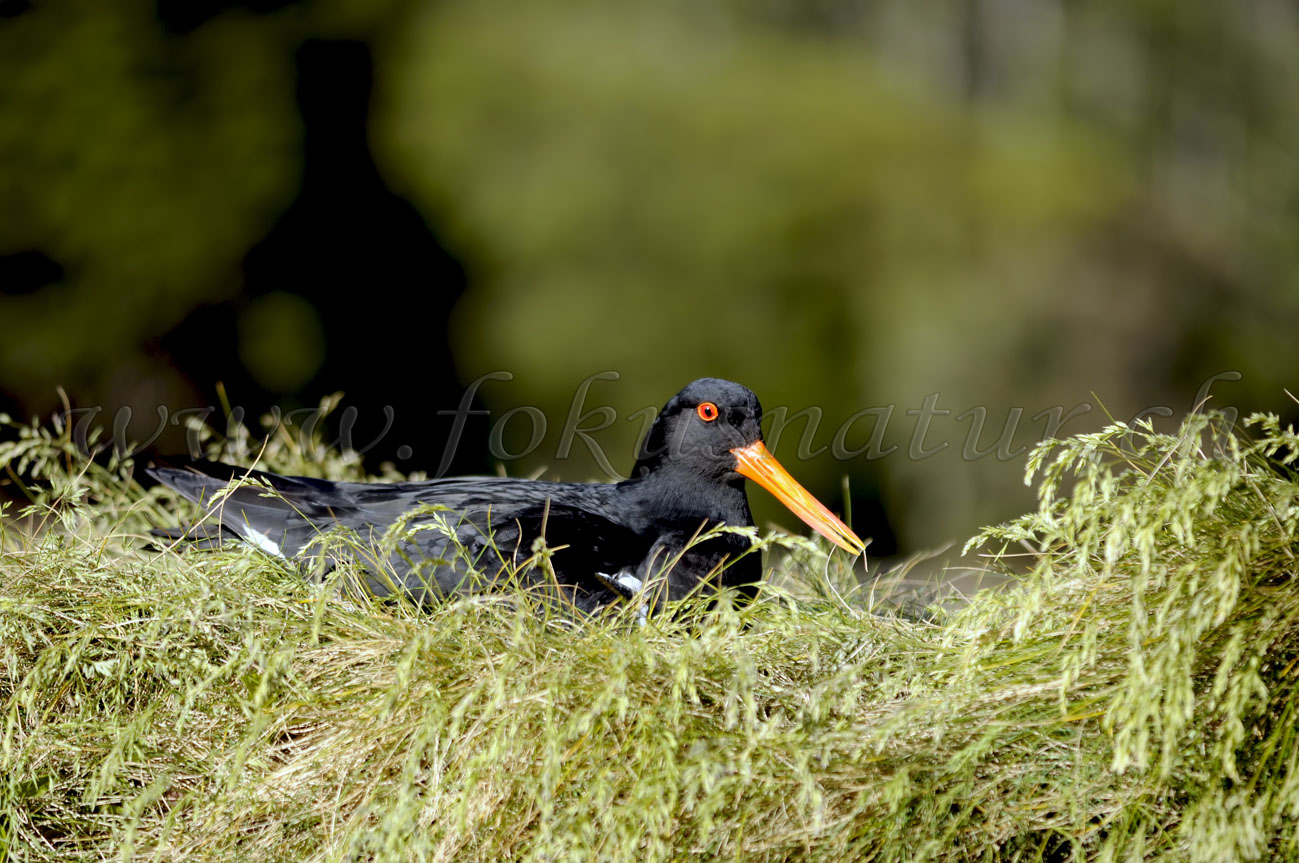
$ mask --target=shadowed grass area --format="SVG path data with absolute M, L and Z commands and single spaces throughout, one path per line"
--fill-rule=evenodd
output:
M 87 464 L 58 430 L 19 427 L 0 448 L 0 468 L 35 480 L 26 520 L 7 523 L 0 544 L 0 860 L 484 861 L 543 860 L 1299 860 L 1299 749 L 1295 739 L 1299 638 L 1295 561 L 1299 484 L 1291 470 L 1299 440 L 1269 417 L 1255 417 L 1257 441 L 1237 437 L 1197 414 L 1173 437 L 1121 426 L 1043 446 L 1030 463 L 1040 485 L 1040 510 L 973 540 L 1018 583 L 921 622 L 874 613 L 851 572 L 802 541 L 764 540 L 788 545 L 759 600 L 745 609 L 692 610 L 637 626 L 634 611 L 581 621 L 548 611 L 523 592 L 449 602 L 425 613 L 340 592 L 343 570 L 320 586 L 250 548 L 180 554 L 147 547 L 149 522 L 173 524 L 179 504 L 164 489 L 140 490 L 120 465 Z M 346 474 L 343 462 L 310 463 L 276 443 L 264 457 L 268 468 Z

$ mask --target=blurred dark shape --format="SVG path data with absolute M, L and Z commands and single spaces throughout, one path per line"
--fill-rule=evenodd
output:
M 870 483 L 858 482 L 851 486 L 849 495 L 852 526 L 861 537 L 870 539 L 867 554 L 873 558 L 890 558 L 900 553 L 899 544 L 888 514 L 878 482 Z
M 447 341 L 448 316 L 465 287 L 465 273 L 409 203 L 388 189 L 368 149 L 367 124 L 372 80 L 370 50 L 361 42 L 311 40 L 298 50 L 298 99 L 304 123 L 304 170 L 299 195 L 265 238 L 244 258 L 245 289 L 238 301 L 198 309 L 162 342 L 188 376 L 204 387 L 223 381 L 233 405 L 291 408 L 313 407 L 322 395 L 344 391 L 343 409 L 356 408 L 351 444 L 370 461 L 399 460 L 403 469 L 475 473 L 486 468 L 487 421 L 472 415 L 452 458 L 443 461 L 453 416 L 462 394 Z M 251 330 L 262 330 L 260 299 L 301 297 L 316 310 L 325 353 L 311 377 L 294 391 L 274 390 L 272 382 L 294 380 L 295 370 L 249 368 L 235 357 L 235 344 Z M 244 352 L 244 359 L 268 354 L 259 348 Z M 385 433 L 387 407 L 393 411 L 392 427 Z
M 62 280 L 64 273 L 63 267 L 40 250 L 26 250 L 11 254 L 0 256 L 0 295 L 22 295 L 32 293 Z
M 170 32 L 179 34 L 190 32 L 222 12 L 233 9 L 244 9 L 256 14 L 266 14 L 296 4 L 300 0 L 157 0 L 156 10 L 158 18 Z
M 4 19 L 15 18 L 24 13 L 31 10 L 33 6 L 30 0 L 0 0 L 0 19 Z

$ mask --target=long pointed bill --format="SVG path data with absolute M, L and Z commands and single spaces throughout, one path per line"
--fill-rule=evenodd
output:
M 859 556 L 864 550 L 866 544 L 844 523 L 833 514 L 787 472 L 767 449 L 762 441 L 758 440 L 749 445 L 731 450 L 738 463 L 737 472 L 754 481 L 772 494 L 797 516 L 819 533 L 841 548 Z

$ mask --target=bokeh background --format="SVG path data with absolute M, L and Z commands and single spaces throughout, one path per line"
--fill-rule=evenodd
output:
M 0 0 L 0 412 L 46 417 L 68 399 L 134 439 L 180 449 L 182 428 L 163 419 L 194 406 L 301 409 L 338 390 L 355 410 L 352 436 L 370 465 L 391 460 L 400 471 L 492 471 L 584 480 L 627 468 L 646 412 L 698 375 L 728 376 L 757 390 L 772 417 L 777 455 L 819 496 L 838 506 L 848 476 L 854 521 L 882 555 L 928 548 L 1025 509 L 1022 451 L 1055 424 L 1063 435 L 1143 413 L 1182 415 L 1211 378 L 1214 405 L 1295 414 L 1299 263 L 1299 8 L 1290 0 L 972 0 L 924 4 L 897 0 L 627 0 L 617 3 L 481 0 Z M 467 400 L 475 410 L 449 458 L 454 412 L 472 381 L 495 371 Z M 577 397 L 584 423 L 607 462 L 563 431 Z M 525 459 L 500 459 L 529 448 L 538 416 L 548 425 Z M 759 520 L 786 519 L 762 499 Z

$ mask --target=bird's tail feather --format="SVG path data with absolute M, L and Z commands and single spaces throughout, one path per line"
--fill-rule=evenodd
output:
M 282 557 L 296 553 L 316 531 L 303 508 L 310 510 L 313 506 L 306 498 L 315 488 L 331 484 L 303 478 L 286 477 L 206 461 L 177 467 L 156 465 L 147 470 L 151 476 L 207 510 L 207 516 L 190 527 L 153 531 L 157 535 L 194 544 L 201 548 L 213 548 L 236 538 L 251 542 L 271 554 Z

